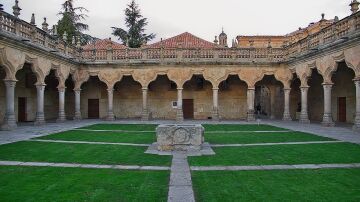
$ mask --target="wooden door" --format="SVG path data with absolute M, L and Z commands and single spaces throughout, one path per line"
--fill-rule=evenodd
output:
M 193 119 L 194 117 L 194 100 L 192 99 L 183 99 L 183 109 L 184 119 Z
M 99 117 L 99 99 L 88 99 L 88 118 L 91 119 L 98 119 Z
M 338 121 L 341 122 L 346 122 L 346 97 L 339 97 L 338 100 Z
M 26 98 L 24 97 L 19 97 L 18 100 L 18 122 L 25 122 L 27 121 L 26 110 L 27 112 L 26 107 Z

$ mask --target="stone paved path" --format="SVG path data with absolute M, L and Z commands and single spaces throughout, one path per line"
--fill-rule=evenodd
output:
M 83 120 L 81 121 L 67 121 L 63 123 L 48 123 L 44 125 L 40 126 L 35 126 L 31 123 L 24 125 L 20 125 L 17 129 L 10 131 L 0 131 L 0 145 L 25 140 L 31 139 L 31 138 L 43 136 L 72 129 L 79 127 L 81 127 L 93 124 L 100 122 L 101 121 L 95 120 Z
M 123 130 L 106 130 L 90 129 L 82 129 L 79 128 L 75 129 L 72 130 L 84 131 L 97 132 L 119 132 L 134 133 L 155 133 L 155 131 L 139 131 Z
M 73 144 L 85 144 L 102 145 L 115 145 L 130 146 L 147 147 L 151 145 L 152 144 L 144 144 L 126 143 L 121 143 L 103 142 L 97 142 L 79 141 L 73 141 L 57 140 L 53 140 L 35 139 L 27 140 L 27 141 L 42 142 L 62 143 Z
M 284 128 L 292 130 L 310 133 L 312 133 L 320 136 L 327 137 L 335 139 L 353 143 L 360 144 L 360 133 L 352 130 L 348 128 L 340 127 L 324 127 L 320 124 L 300 124 L 299 122 L 293 121 L 292 122 L 274 121 L 267 120 L 262 122 L 265 124 L 269 124 L 275 126 Z
M 322 169 L 349 168 L 360 168 L 360 163 L 355 163 L 353 164 L 309 164 L 289 165 L 271 165 L 251 166 L 191 166 L 191 170 L 196 171 L 227 171 L 225 170 L 232 171 L 237 171 L 258 170 L 278 170 L 299 169 Z
M 173 152 L 173 158 L 171 168 L 170 181 L 169 185 L 168 202 L 194 202 L 195 200 L 192 184 L 190 169 L 188 163 L 186 154 L 183 152 Z
M 155 170 L 159 171 L 164 170 L 170 170 L 170 167 L 162 166 L 149 166 L 129 165 L 109 165 L 89 164 L 84 164 L 64 163 L 60 163 L 40 162 L 31 162 L 11 161 L 0 161 L 0 166 L 24 166 L 45 167 L 63 167 L 84 168 L 90 168 L 109 169 L 130 170 Z
M 296 145 L 313 144 L 323 144 L 340 143 L 345 141 L 309 141 L 307 142 L 290 142 L 272 143 L 262 143 L 244 144 L 211 144 L 211 147 L 243 147 L 260 146 L 265 146 L 282 145 Z

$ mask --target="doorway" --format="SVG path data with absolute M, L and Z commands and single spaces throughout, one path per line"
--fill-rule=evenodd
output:
M 26 99 L 27 101 L 26 97 L 18 97 L 18 122 L 25 122 L 27 121 L 26 110 L 27 112 L 26 107 L 27 109 L 26 104 Z
M 338 97 L 338 121 L 341 122 L 346 122 L 346 97 Z
M 184 119 L 194 119 L 194 100 L 192 99 L 183 99 L 183 109 Z
M 98 119 L 99 117 L 99 99 L 88 99 L 88 118 L 91 119 Z

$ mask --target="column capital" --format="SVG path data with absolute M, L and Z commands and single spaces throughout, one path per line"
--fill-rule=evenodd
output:
M 323 86 L 333 86 L 334 84 L 335 83 L 331 83 L 327 82 L 328 83 L 322 83 Z
M 219 88 L 212 88 L 212 90 L 219 90 Z
M 13 79 L 4 79 L 2 80 L 6 83 L 7 82 L 12 83 L 10 82 L 15 82 L 15 83 L 19 80 Z
M 177 88 L 177 90 L 183 90 L 183 88 Z
M 300 86 L 300 89 L 306 89 L 310 88 L 310 86 Z
M 256 87 L 248 87 L 247 89 L 248 91 L 252 91 L 253 90 L 254 92 L 255 88 Z
M 148 87 L 142 87 L 142 91 L 147 91 L 148 89 Z
M 57 88 L 59 92 L 64 92 L 66 89 L 66 87 L 59 87 Z
M 114 90 L 114 88 L 108 88 L 107 91 L 109 92 L 113 92 Z
M 284 91 L 291 91 L 291 88 L 283 88 Z
M 47 85 L 44 83 L 38 83 L 34 85 L 37 87 L 45 87 Z
M 83 89 L 78 88 L 74 88 L 75 93 L 76 92 L 79 92 Z

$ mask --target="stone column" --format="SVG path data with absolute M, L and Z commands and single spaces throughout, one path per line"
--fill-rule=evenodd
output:
M 289 88 L 284 88 L 284 106 L 283 121 L 292 121 L 290 114 L 290 93 L 291 89 Z
M 323 84 L 324 94 L 324 111 L 322 123 L 323 126 L 331 127 L 335 125 L 333 121 L 332 115 L 331 104 L 331 92 L 333 84 Z
M 2 130 L 11 130 L 16 128 L 17 127 L 15 115 L 15 92 L 16 80 L 4 80 L 6 88 L 6 112 L 3 125 L 1 126 Z
M 275 108 L 276 102 L 275 104 L 276 94 L 276 88 L 275 86 L 271 86 L 269 87 L 270 91 L 270 119 L 275 119 Z
M 247 93 L 247 104 L 248 108 L 247 115 L 247 121 L 252 122 L 250 121 L 255 121 L 255 117 L 254 113 L 255 109 L 254 110 L 255 96 L 255 88 L 248 88 Z
M 37 109 L 36 116 L 35 125 L 41 125 L 45 124 L 44 109 L 44 96 L 45 84 L 38 84 L 37 86 L 36 84 L 37 94 Z
M 142 88 L 142 102 L 143 100 L 142 105 L 142 121 L 147 121 L 149 120 L 149 116 L 147 104 L 148 88 L 146 87 L 147 88 Z
M 62 122 L 66 121 L 65 108 L 65 88 L 58 88 L 59 96 L 59 113 L 58 117 L 57 122 Z
M 75 97 L 75 115 L 74 120 L 80 120 L 82 119 L 81 114 L 81 108 L 80 104 L 81 106 L 80 97 L 81 93 L 81 89 L 76 89 L 75 91 L 74 89 Z
M 308 118 L 308 108 L 307 104 L 308 98 L 307 98 L 309 86 L 303 86 L 305 87 L 300 87 L 301 91 L 301 109 L 300 118 L 299 122 L 302 123 L 310 123 L 310 120 Z
M 183 113 L 183 102 L 182 104 L 183 100 L 182 95 L 183 88 L 177 88 L 177 110 L 176 121 L 178 122 L 182 122 L 184 120 Z
M 114 91 L 113 88 L 107 90 L 108 92 L 108 112 L 106 120 L 109 121 L 114 121 L 115 119 L 115 117 L 113 111 L 113 91 Z
M 218 101 L 218 94 L 219 88 L 213 88 L 213 103 L 212 118 L 215 121 L 219 121 L 219 116 Z
M 355 116 L 353 129 L 357 131 L 360 131 L 360 79 L 356 80 L 354 80 L 354 81 L 356 88 L 356 112 Z

